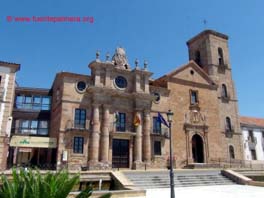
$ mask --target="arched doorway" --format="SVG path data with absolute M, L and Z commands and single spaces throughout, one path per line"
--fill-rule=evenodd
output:
M 192 151 L 193 161 L 196 163 L 204 163 L 204 154 L 203 141 L 200 135 L 196 134 L 192 137 Z

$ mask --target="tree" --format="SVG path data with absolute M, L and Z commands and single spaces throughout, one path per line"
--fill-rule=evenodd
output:
M 64 170 L 54 173 L 48 172 L 43 175 L 37 170 L 36 171 L 30 170 L 26 171 L 22 169 L 18 170 L 14 169 L 12 171 L 12 180 L 9 180 L 6 175 L 2 175 L 1 179 L 2 183 L 2 187 L 0 189 L 0 198 L 66 198 L 72 190 L 73 186 L 79 182 L 79 175 L 70 176 L 68 172 Z M 86 198 L 91 196 L 92 192 L 92 188 L 90 187 L 83 191 L 78 194 L 75 198 Z M 112 195 L 109 193 L 100 197 L 103 198 L 108 198 Z

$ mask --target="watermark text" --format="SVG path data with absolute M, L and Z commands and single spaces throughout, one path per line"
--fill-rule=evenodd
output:
M 94 17 L 92 16 L 53 16 L 33 16 L 29 17 L 21 16 L 6 16 L 6 21 L 10 23 L 12 22 L 23 23 L 30 23 L 28 22 L 37 23 L 45 22 L 48 23 L 90 23 L 90 24 L 94 23 Z

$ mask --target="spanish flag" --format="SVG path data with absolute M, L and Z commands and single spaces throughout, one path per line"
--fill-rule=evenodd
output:
M 140 119 L 138 115 L 139 114 L 135 114 L 134 121 L 135 122 L 133 122 L 136 127 L 140 125 Z

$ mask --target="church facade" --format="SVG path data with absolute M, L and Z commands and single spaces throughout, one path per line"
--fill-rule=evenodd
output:
M 50 96 L 49 132 L 44 136 L 54 142 L 50 156 L 50 162 L 56 163 L 56 168 L 67 167 L 71 169 L 98 169 L 121 168 L 139 169 L 148 168 L 168 168 L 169 152 L 169 128 L 161 123 L 159 114 L 165 118 L 169 109 L 174 113 L 172 124 L 173 156 L 174 167 L 180 168 L 196 164 L 213 164 L 230 160 L 243 160 L 243 149 L 236 92 L 234 86 L 229 58 L 228 43 L 228 36 L 211 30 L 206 30 L 195 36 L 187 42 L 189 53 L 189 62 L 173 71 L 155 80 L 151 78 L 152 74 L 148 69 L 147 62 L 144 62 L 144 67 L 140 68 L 137 60 L 133 67 L 129 64 L 124 48 L 118 48 L 110 61 L 108 54 L 105 61 L 100 60 L 100 54 L 96 53 L 96 60 L 89 64 L 91 76 L 65 72 L 58 73 L 55 78 L 51 89 L 45 92 L 45 96 Z M 18 147 L 18 144 L 11 144 L 10 147 Z M 20 136 L 31 136 L 25 133 Z M 15 163 L 14 159 L 9 161 Z
M 144 63 L 144 68 L 139 68 L 138 62 L 132 70 L 127 60 L 124 49 L 118 48 L 111 61 L 101 61 L 98 54 L 97 59 L 89 64 L 91 71 L 91 76 L 79 75 L 65 72 L 57 74 L 52 88 L 53 94 L 51 124 L 51 135 L 58 139 L 58 154 L 57 162 L 59 166 L 66 164 L 74 168 L 82 166 L 92 169 L 98 169 L 111 167 L 138 168 L 164 168 L 168 166 L 169 146 L 168 131 L 167 127 L 161 124 L 158 118 L 158 112 L 166 118 L 166 113 L 170 109 L 174 112 L 172 132 L 174 155 L 174 163 L 176 167 L 182 167 L 194 163 L 212 163 L 232 158 L 237 159 L 243 159 L 243 153 L 236 95 L 231 74 L 231 66 L 229 62 L 228 41 L 228 36 L 212 31 L 204 31 L 187 42 L 189 50 L 190 61 L 185 65 L 155 80 L 151 80 L 152 73 L 148 71 L 147 63 Z

